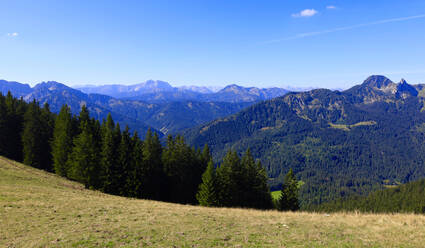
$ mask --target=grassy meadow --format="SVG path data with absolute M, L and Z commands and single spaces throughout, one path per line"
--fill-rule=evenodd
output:
M 187 247 L 423 247 L 425 243 L 425 216 L 409 214 L 361 214 L 357 213 L 321 214 L 301 212 L 297 213 L 240 209 L 210 208 L 124 198 L 87 190 L 80 184 L 66 180 L 54 175 L 0 157 L 0 247 Z

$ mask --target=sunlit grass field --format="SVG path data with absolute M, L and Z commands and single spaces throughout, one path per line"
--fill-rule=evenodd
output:
M 425 216 L 409 214 L 360 214 L 356 213 L 322 214 L 299 212 L 299 213 L 220 208 L 208 208 L 118 197 L 87 190 L 80 184 L 63 179 L 53 174 L 46 173 L 0 157 L 0 247 L 178 247 L 425 247 Z

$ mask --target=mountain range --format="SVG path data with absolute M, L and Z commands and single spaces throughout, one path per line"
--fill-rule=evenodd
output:
M 164 81 L 148 81 L 144 83 L 132 86 L 116 85 L 93 87 L 84 87 L 84 92 L 53 81 L 39 83 L 32 88 L 27 84 L 0 80 L 0 92 L 5 95 L 9 90 L 15 97 L 22 97 L 27 101 L 37 100 L 41 104 L 48 103 L 53 112 L 59 112 L 62 105 L 66 104 L 70 106 L 73 113 L 77 114 L 83 105 L 87 106 L 92 116 L 98 119 L 106 118 L 107 114 L 111 113 L 114 120 L 120 122 L 122 126 L 126 125 L 143 136 L 149 128 L 155 130 L 160 136 L 181 131 L 236 112 L 259 101 L 273 97 L 288 92 L 283 89 L 273 88 L 269 89 L 247 88 L 235 85 L 231 85 L 215 93 L 206 88 L 193 86 L 184 89 L 173 87 Z
M 225 117 L 186 131 L 184 135 L 190 144 L 198 147 L 208 143 L 215 158 L 221 157 L 230 149 L 242 153 L 249 148 L 254 156 L 262 162 L 272 179 L 270 183 L 273 187 L 278 187 L 289 168 L 293 168 L 297 175 L 304 183 L 300 193 L 302 205 L 319 204 L 342 196 L 366 194 L 387 184 L 394 185 L 407 182 L 425 177 L 425 85 L 410 85 L 405 80 L 395 83 L 383 76 L 371 76 L 362 83 L 344 91 L 333 91 L 325 89 L 318 89 L 305 92 L 293 93 L 255 104 L 235 114 Z
M 149 80 L 140 84 L 125 86 L 127 85 L 114 85 L 92 86 L 76 87 L 81 91 L 89 94 L 92 93 L 107 95 L 112 97 L 121 99 L 138 100 L 161 103 L 165 102 L 188 101 L 211 102 L 255 102 L 273 98 L 286 94 L 289 91 L 281 88 L 268 88 L 262 89 L 254 87 L 244 87 L 233 84 L 227 86 L 217 91 L 213 91 L 212 89 L 207 87 L 191 86 L 173 87 L 167 82 L 156 80 Z
M 103 119 L 109 112 L 117 122 L 143 134 L 151 127 L 161 135 L 182 133 L 190 145 L 198 147 L 208 144 L 216 160 L 221 157 L 231 148 L 241 154 L 249 148 L 256 159 L 260 160 L 267 170 L 272 188 L 278 188 L 289 168 L 293 168 L 298 178 L 304 183 L 300 190 L 300 197 L 302 205 L 319 204 L 341 197 L 356 195 L 365 195 L 376 189 L 420 179 L 425 177 L 425 85 L 420 84 L 412 85 L 403 80 L 396 83 L 383 76 L 371 76 L 362 83 L 344 91 L 321 89 L 316 89 L 304 92 L 289 92 L 279 89 L 246 88 L 235 85 L 230 85 L 216 92 L 201 93 L 188 89 L 177 89 L 164 83 L 147 83 L 139 87 L 131 87 L 133 95 L 128 94 L 120 98 L 94 93 L 86 93 L 56 82 L 44 82 L 33 87 L 15 82 L 0 81 L 0 89 L 4 95 L 8 90 L 28 101 L 35 99 L 41 103 L 49 103 L 52 111 L 58 112 L 62 104 L 68 104 L 74 113 L 78 113 L 81 106 L 86 105 L 94 118 Z M 201 97 L 197 100 L 183 100 L 191 95 Z

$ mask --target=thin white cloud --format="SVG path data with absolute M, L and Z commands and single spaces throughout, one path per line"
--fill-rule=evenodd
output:
M 298 18 L 299 17 L 311 17 L 317 14 L 318 12 L 317 10 L 313 9 L 307 9 L 303 10 L 298 13 L 292 14 L 292 17 Z
M 7 33 L 7 36 L 10 37 L 16 37 L 20 34 L 16 32 L 12 32 L 14 33 Z
M 336 6 L 332 5 L 330 5 L 325 8 L 331 10 L 336 9 Z
M 415 19 L 420 19 L 425 18 L 425 14 L 421 14 L 423 15 L 418 15 L 414 16 L 404 17 L 389 19 L 381 20 L 373 22 L 354 25 L 325 30 L 311 32 L 305 33 L 300 33 L 293 36 L 286 37 L 284 38 L 271 40 L 263 42 L 263 44 L 268 44 L 281 42 L 285 41 L 298 39 L 326 34 L 355 29 L 370 26 L 391 23 L 405 21 Z

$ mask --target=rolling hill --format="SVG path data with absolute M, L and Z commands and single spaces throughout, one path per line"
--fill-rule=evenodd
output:
M 299 177 L 305 184 L 301 189 L 302 205 L 317 204 L 348 195 L 364 195 L 387 184 L 405 183 L 425 177 L 425 131 L 424 92 L 423 85 L 410 85 L 404 80 L 396 84 L 384 76 L 371 76 L 361 84 L 342 92 L 320 89 L 298 93 L 293 93 L 256 104 L 238 113 L 186 131 L 185 136 L 190 144 L 197 146 L 207 143 L 216 158 L 222 157 L 229 148 L 241 153 L 250 147 L 253 155 L 263 163 L 272 179 L 270 183 L 274 188 L 280 184 L 285 173 L 292 167 Z
M 138 247 L 142 246 L 157 247 L 218 247 L 346 247 L 420 247 L 424 242 L 425 216 L 408 214 L 393 214 L 389 215 L 379 214 L 341 213 L 329 214 L 320 213 L 263 211 L 243 209 L 209 208 L 119 197 L 88 190 L 82 185 L 1 157 L 0 159 L 0 247 Z

